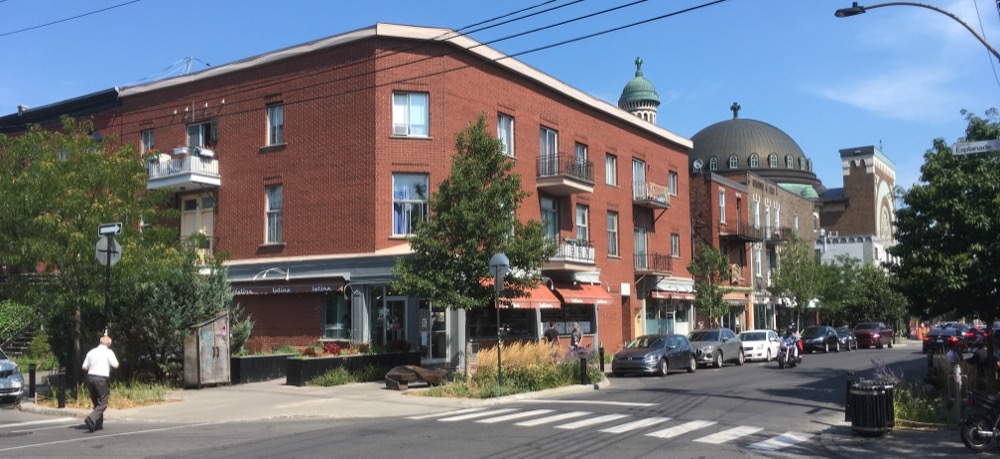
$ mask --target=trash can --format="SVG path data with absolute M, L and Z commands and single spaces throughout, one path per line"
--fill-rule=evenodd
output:
M 849 391 L 848 400 L 852 425 L 852 429 L 856 435 L 865 436 L 881 436 L 891 431 L 895 424 L 893 399 L 894 387 L 892 383 L 877 381 L 860 381 L 852 384 Z

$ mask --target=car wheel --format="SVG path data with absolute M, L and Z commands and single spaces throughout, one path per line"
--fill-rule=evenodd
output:
M 716 368 L 722 368 L 723 364 L 723 356 L 721 352 L 716 352 L 714 359 L 713 366 Z
M 835 352 L 839 353 L 840 352 L 840 348 L 839 339 L 835 344 Z
M 858 346 L 856 342 L 854 342 L 852 346 L 850 343 L 849 346 L 849 350 L 857 350 L 858 348 Z M 853 346 L 853 349 L 852 347 Z
M 830 350 L 828 342 L 824 342 L 824 353 L 829 353 Z
M 745 361 L 745 355 L 743 350 L 741 348 L 738 353 L 738 357 L 736 363 L 738 365 L 743 365 Z
M 668 364 L 666 358 L 664 358 L 660 360 L 657 370 L 658 370 L 658 375 L 662 377 L 667 375 L 669 371 Z
M 893 348 L 893 339 L 890 339 L 887 345 L 888 348 Z
M 689 367 L 687 368 L 687 372 L 690 373 L 694 373 L 697 369 L 697 364 L 696 360 L 694 356 L 693 356 L 691 357 L 690 358 Z
M 767 350 L 766 358 L 766 362 L 770 362 L 772 359 L 772 354 L 770 349 Z

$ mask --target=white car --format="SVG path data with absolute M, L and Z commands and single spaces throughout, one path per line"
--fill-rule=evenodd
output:
M 777 333 L 771 330 L 748 330 L 740 333 L 739 336 L 743 344 L 744 354 L 746 360 L 757 360 L 770 361 L 777 356 L 781 341 Z
M 22 376 L 16 363 L 8 359 L 1 349 L 0 351 L 0 402 L 12 403 L 16 406 L 20 401 L 22 397 L 24 389 L 24 381 Z

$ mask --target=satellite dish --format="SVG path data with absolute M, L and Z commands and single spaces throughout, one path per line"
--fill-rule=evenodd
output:
M 692 164 L 693 169 L 694 173 L 699 174 L 701 171 L 703 167 L 704 163 L 702 159 L 695 159 Z

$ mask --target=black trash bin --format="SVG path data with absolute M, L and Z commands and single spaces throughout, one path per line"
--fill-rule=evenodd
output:
M 891 431 L 895 424 L 893 397 L 894 387 L 892 383 L 876 381 L 860 381 L 852 384 L 849 391 L 848 400 L 852 425 L 852 429 L 856 435 L 867 436 L 881 436 Z

